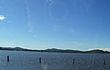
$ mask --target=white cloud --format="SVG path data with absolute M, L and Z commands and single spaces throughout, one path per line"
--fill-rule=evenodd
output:
M 7 18 L 5 16 L 1 15 L 0 16 L 0 20 L 5 20 Z

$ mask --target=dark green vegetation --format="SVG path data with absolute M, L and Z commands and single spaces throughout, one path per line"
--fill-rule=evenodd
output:
M 109 51 L 105 51 L 97 49 L 88 51 L 84 51 L 76 50 L 65 50 L 53 48 L 52 49 L 38 50 L 26 49 L 18 47 L 13 48 L 9 47 L 0 47 L 0 50 L 4 50 L 15 51 L 27 51 L 40 52 L 54 52 L 67 53 L 99 53 L 103 54 L 104 53 L 108 53 L 109 55 L 110 52 Z

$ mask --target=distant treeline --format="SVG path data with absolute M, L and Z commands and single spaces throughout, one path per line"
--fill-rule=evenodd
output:
M 0 47 L 0 50 L 4 50 L 15 51 L 26 51 L 39 52 L 55 52 L 68 53 L 102 53 L 100 54 L 106 53 L 110 53 L 109 51 L 105 51 L 97 49 L 95 50 L 86 51 L 74 50 L 65 50 L 53 48 L 52 49 L 38 50 L 26 49 L 19 47 L 12 48 L 10 47 Z

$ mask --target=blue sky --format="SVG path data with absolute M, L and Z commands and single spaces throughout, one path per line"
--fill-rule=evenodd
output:
M 13 47 L 18 46 L 26 48 L 37 49 L 57 48 L 66 49 L 82 49 L 80 50 L 95 48 L 110 48 L 110 4 L 110 0 L 11 0 L 13 1 L 5 0 L 0 0 L 0 46 L 11 46 Z

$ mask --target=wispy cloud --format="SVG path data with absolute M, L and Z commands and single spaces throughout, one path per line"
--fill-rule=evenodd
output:
M 46 1 L 50 4 L 48 5 L 52 5 L 54 2 L 54 0 L 48 0 Z
M 28 0 L 25 0 L 25 4 L 26 8 L 25 6 L 26 11 L 27 21 L 27 25 L 29 29 L 28 28 L 28 32 L 32 33 L 34 29 L 34 26 L 32 20 L 32 15 L 29 13 L 31 13 L 29 4 Z
M 0 16 L 0 21 L 3 20 L 7 19 L 6 18 L 5 16 L 1 15 Z
M 79 47 L 85 45 L 82 43 L 74 41 L 73 44 L 74 46 L 78 46 Z
M 76 32 L 75 31 L 75 29 L 73 28 L 69 28 L 69 32 L 72 33 Z
M 94 1 L 95 0 L 74 0 L 73 4 L 74 8 L 78 8 L 80 12 L 81 11 L 86 13 L 90 12 L 90 10 Z M 82 11 L 82 9 L 83 9 L 83 10 Z

